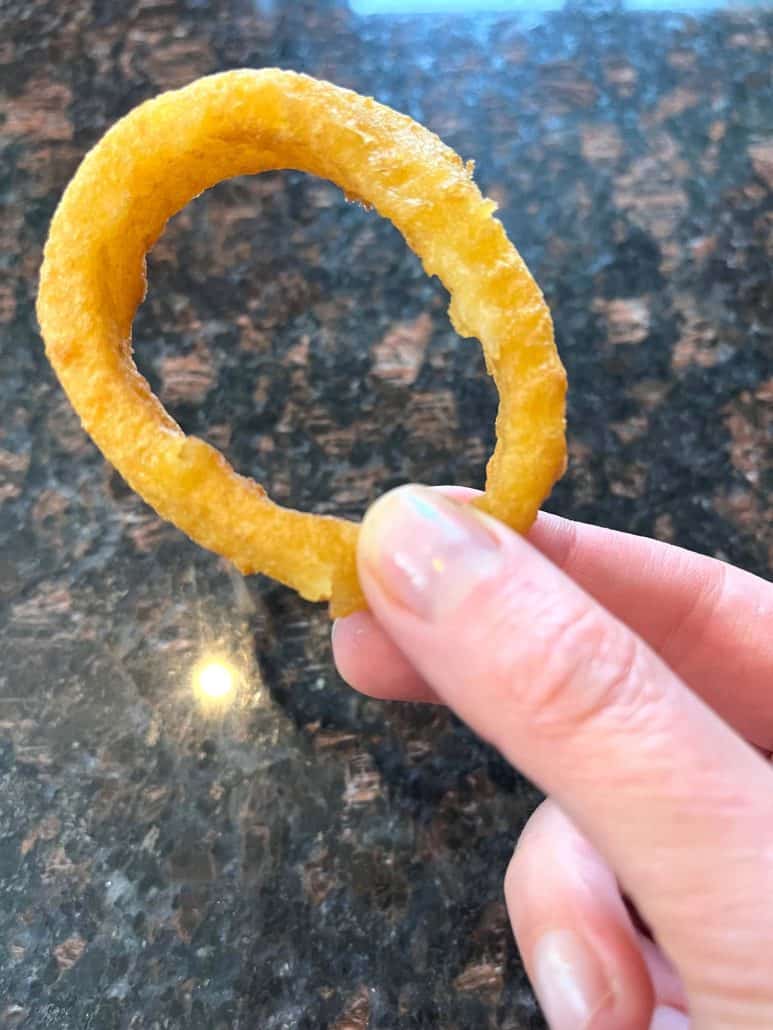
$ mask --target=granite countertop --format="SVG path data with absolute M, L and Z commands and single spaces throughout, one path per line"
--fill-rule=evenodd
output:
M 500 885 L 509 853 L 539 794 L 442 710 L 371 702 L 349 692 L 331 668 L 326 612 L 259 578 L 246 579 L 157 519 L 110 470 L 81 430 L 45 361 L 33 309 L 42 242 L 57 199 L 83 154 L 116 118 L 158 91 L 222 68 L 275 65 L 304 70 L 373 95 L 428 124 L 477 166 L 477 177 L 548 296 L 569 378 L 570 469 L 547 506 L 565 515 L 670 540 L 767 575 L 773 555 L 771 283 L 773 152 L 770 63 L 772 12 L 638 15 L 593 2 L 544 16 L 359 17 L 340 4 L 222 0 L 6 0 L 0 9 L 0 684 L 0 1028 L 335 1028 L 522 1028 L 542 1026 L 509 932 Z M 393 227 L 344 199 L 326 182 L 280 173 L 222 184 L 176 217 L 150 258 L 150 292 L 135 325 L 138 364 L 182 426 L 211 440 L 284 503 L 357 516 L 381 490 L 408 479 L 480 485 L 496 402 L 477 347 L 452 333 L 443 288 L 428 279 Z M 229 701 L 207 706 L 191 688 L 192 668 L 212 652 L 227 655 L 239 674 Z

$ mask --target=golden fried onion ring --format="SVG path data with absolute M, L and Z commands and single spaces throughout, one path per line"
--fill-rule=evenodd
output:
M 393 222 L 431 275 L 437 275 L 451 293 L 450 318 L 460 335 L 479 338 L 500 396 L 496 448 L 488 464 L 486 490 L 477 505 L 520 532 L 528 529 L 541 503 L 565 467 L 564 413 L 566 377 L 554 345 L 551 320 L 541 293 L 493 212 L 496 204 L 482 197 L 467 166 L 429 130 L 391 109 L 351 91 L 288 70 L 236 70 L 207 77 L 142 104 L 113 126 L 82 162 L 55 212 L 45 251 L 37 310 L 49 358 L 84 426 L 106 457 L 145 501 L 201 545 L 227 558 L 244 573 L 262 572 L 290 586 L 311 601 L 330 599 L 331 615 L 341 616 L 365 605 L 354 563 L 358 526 L 350 521 L 282 508 L 271 501 L 258 483 L 235 472 L 221 454 L 201 439 L 183 434 L 138 372 L 131 356 L 131 324 L 146 289 L 145 257 L 171 217 L 198 194 L 227 177 L 293 168 L 328 179 Z

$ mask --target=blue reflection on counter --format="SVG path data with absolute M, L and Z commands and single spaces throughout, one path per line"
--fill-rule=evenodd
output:
M 484 13 L 519 12 L 536 13 L 559 10 L 566 6 L 565 0 L 351 0 L 350 5 L 354 12 L 361 15 L 379 14 Z M 730 0 L 622 0 L 620 7 L 625 10 L 647 11 L 696 12 L 714 10 L 762 9 L 769 4 L 769 0 L 744 0 L 743 4 Z

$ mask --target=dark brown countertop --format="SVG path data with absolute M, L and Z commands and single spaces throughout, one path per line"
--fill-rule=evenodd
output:
M 772 13 L 641 16 L 596 3 L 545 16 L 358 18 L 336 3 L 178 0 L 6 0 L 0 7 L 0 872 L 0 1027 L 150 1028 L 522 1028 L 542 1026 L 512 943 L 500 890 L 507 858 L 538 793 L 442 710 L 367 702 L 343 687 L 331 666 L 326 615 L 273 584 L 241 577 L 159 520 L 118 480 L 81 431 L 43 356 L 33 309 L 42 242 L 59 195 L 83 154 L 112 122 L 145 97 L 223 67 L 278 65 L 311 72 L 370 94 L 422 120 L 477 165 L 477 176 L 549 298 L 570 380 L 570 469 L 548 505 L 561 514 L 667 539 L 768 575 L 773 558 L 771 210 L 773 151 L 770 63 Z M 212 440 L 283 503 L 358 516 L 379 491 L 409 479 L 479 485 L 491 439 L 495 399 L 476 344 L 460 341 L 449 327 L 444 290 L 428 279 L 393 227 L 345 201 L 331 185 L 292 173 L 224 183 L 177 216 L 150 259 L 150 292 L 135 325 L 138 363 L 182 426 Z M 241 674 L 230 704 L 208 711 L 191 690 L 191 670 L 202 654 L 226 652 Z

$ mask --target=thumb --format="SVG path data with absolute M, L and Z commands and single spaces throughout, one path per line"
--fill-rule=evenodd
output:
M 425 680 L 455 712 L 557 801 L 608 861 L 682 975 L 696 1025 L 717 1026 L 717 1006 L 749 1005 L 764 1007 L 764 1018 L 773 1022 L 773 1000 L 767 944 L 773 946 L 773 915 L 767 902 L 773 887 L 773 774 L 764 761 L 685 686 L 642 641 L 573 583 L 525 540 L 497 522 L 421 487 L 404 487 L 385 496 L 369 511 L 360 534 L 359 565 L 361 580 L 374 615 Z M 751 1025 L 744 1009 L 744 1019 L 722 1025 Z

